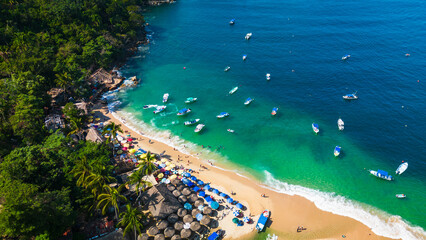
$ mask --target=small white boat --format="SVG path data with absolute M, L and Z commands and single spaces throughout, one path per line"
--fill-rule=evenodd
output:
M 198 124 L 195 129 L 194 132 L 198 133 L 199 132 L 203 129 L 205 125 L 203 124 Z
M 246 40 L 249 40 L 251 38 L 252 34 L 253 33 L 247 33 L 245 37 Z
M 340 146 L 336 146 L 334 150 L 334 153 L 335 157 L 339 156 L 341 151 L 341 147 Z
M 235 19 L 231 19 L 233 20 L 230 20 L 229 24 L 232 25 L 236 24 L 235 23 Z
M 370 173 L 375 176 L 379 178 L 381 178 L 389 181 L 393 180 L 393 177 L 386 172 L 387 171 L 379 170 L 375 171 L 373 170 L 369 170 Z
M 344 130 L 344 123 L 342 119 L 340 117 L 337 122 L 339 130 L 341 131 Z
M 319 133 L 319 125 L 315 123 L 312 123 L 312 128 L 316 135 L 317 134 Z
M 228 66 L 223 70 L 226 72 L 230 70 L 231 68 L 232 67 Z
M 343 96 L 343 99 L 348 100 L 355 100 L 359 98 L 357 97 L 356 93 L 352 93 L 354 94 L 348 94 Z
M 247 55 L 243 55 L 242 58 L 243 61 L 245 61 L 247 57 Z
M 155 114 L 159 113 L 165 110 L 166 108 L 166 106 L 158 106 L 155 111 L 152 112 Z
M 217 114 L 217 118 L 224 118 L 229 116 L 229 113 L 225 112 L 221 112 L 218 116 Z
M 396 194 L 396 198 L 400 198 L 401 199 L 406 198 L 406 195 L 404 194 Z
M 238 87 L 239 86 L 235 87 L 229 91 L 229 94 L 232 95 L 234 93 L 238 90 Z
M 244 105 L 248 105 L 255 99 L 253 99 L 249 97 L 249 99 L 248 97 L 244 103 Z
M 407 167 L 408 169 L 408 164 L 407 162 L 403 162 L 403 163 L 399 165 L 399 166 L 396 170 L 396 174 L 400 175 L 401 174 L 406 171 Z
M 199 119 L 192 119 L 194 120 L 185 121 L 184 124 L 185 125 L 187 126 L 192 125 L 199 122 L 201 120 Z
M 343 55 L 342 60 L 346 60 L 352 56 L 350 55 L 348 55 L 348 54 L 344 56 Z
M 227 129 L 228 132 L 233 133 L 234 133 L 234 130 L 232 129 Z
M 170 94 L 166 93 L 163 95 L 163 103 L 166 103 L 168 101 L 169 95 Z
M 196 99 L 198 98 L 190 97 L 186 99 L 185 102 L 187 104 L 192 103 L 198 100 Z
M 266 76 L 266 80 L 270 81 L 268 80 L 270 80 L 270 75 L 271 77 L 270 73 L 267 73 Z
M 274 116 L 277 114 L 278 108 L 279 107 L 274 107 L 272 110 L 271 115 Z
M 187 108 L 185 108 L 181 110 L 176 114 L 179 116 L 183 116 L 191 112 L 191 109 Z
M 157 105 L 145 105 L 144 104 L 143 109 L 147 109 L 159 106 Z

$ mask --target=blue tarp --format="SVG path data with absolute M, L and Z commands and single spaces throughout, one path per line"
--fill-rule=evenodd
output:
M 186 108 L 183 109 L 178 112 L 181 113 L 181 114 L 186 112 L 187 111 L 189 110 Z
M 382 175 L 383 176 L 388 176 L 388 173 L 386 171 L 382 170 L 378 170 L 377 173 Z
M 208 238 L 208 240 L 217 240 L 219 236 L 216 232 L 212 233 Z

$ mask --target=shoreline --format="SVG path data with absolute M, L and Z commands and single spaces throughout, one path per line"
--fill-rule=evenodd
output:
M 206 160 L 190 154 L 188 151 L 181 151 L 157 139 L 151 138 L 145 135 L 141 131 L 137 130 L 121 117 L 111 113 L 106 113 L 107 106 L 98 104 L 92 109 L 97 113 L 101 114 L 106 120 L 121 124 L 124 131 L 128 131 L 139 140 L 137 146 L 160 155 L 166 155 L 177 164 L 184 164 L 184 166 L 197 170 L 202 170 L 196 175 L 205 182 L 211 182 L 213 186 L 221 191 L 229 193 L 233 191 L 236 192 L 235 198 L 248 207 L 250 215 L 255 215 L 252 220 L 257 221 L 257 216 L 265 209 L 271 210 L 271 222 L 274 222 L 268 228 L 281 239 L 333 239 L 345 237 L 351 239 L 398 239 L 385 237 L 376 234 L 368 227 L 359 221 L 350 217 L 339 215 L 319 209 L 314 202 L 304 197 L 297 195 L 290 195 L 282 193 L 275 189 L 260 182 L 250 175 L 237 173 L 230 169 L 226 164 L 222 164 L 212 167 Z M 252 228 L 243 229 L 239 228 L 232 232 L 235 234 L 228 234 L 233 229 L 226 229 L 228 233 L 226 239 L 242 239 L 253 238 L 256 233 L 253 229 L 256 224 L 250 224 Z M 296 232 L 298 225 L 308 229 L 301 232 Z M 203 170 L 199 168 L 200 164 L 208 166 L 208 170 Z M 264 193 L 267 197 L 260 197 Z M 178 158 L 184 159 L 178 162 Z

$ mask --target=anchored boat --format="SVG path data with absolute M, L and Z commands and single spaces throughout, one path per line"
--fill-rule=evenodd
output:
M 183 116 L 191 112 L 191 109 L 187 108 L 185 108 L 181 110 L 176 114 L 179 116 Z
M 348 54 L 344 56 L 343 55 L 342 60 L 346 60 L 352 56 L 350 55 L 348 55 Z
M 278 108 L 279 107 L 274 107 L 272 110 L 271 115 L 274 116 L 277 114 Z
M 387 171 L 379 170 L 375 171 L 373 170 L 369 170 L 370 173 L 375 176 L 379 178 L 381 178 L 389 181 L 393 180 L 393 177 L 386 172 Z
M 235 87 L 229 91 L 229 94 L 232 95 L 234 93 L 238 90 L 238 87 L 239 86 Z
M 334 153 L 335 157 L 339 156 L 341 151 L 341 147 L 340 146 L 336 146 L 334 150 Z
M 242 57 L 243 61 L 245 61 L 247 57 L 247 55 L 243 55 Z
M 270 73 L 267 73 L 266 76 L 266 80 L 268 80 L 269 82 L 270 78 Z
M 231 68 L 232 67 L 228 66 L 223 70 L 226 72 L 230 70 Z
M 355 100 L 359 98 L 357 97 L 356 93 L 351 93 L 353 94 L 348 94 L 343 96 L 343 99 L 348 100 Z
M 228 114 L 230 113 L 225 112 L 221 112 L 218 116 L 217 114 L 217 118 L 224 118 L 230 115 Z
M 344 130 L 344 123 L 342 119 L 340 117 L 337 122 L 339 130 L 341 131 Z
M 165 110 L 166 108 L 166 106 L 158 106 L 155 111 L 152 112 L 155 114 L 159 113 Z
M 203 124 L 198 124 L 195 129 L 194 132 L 198 133 L 199 132 L 203 129 L 205 125 Z
M 404 194 L 396 194 L 396 198 L 401 198 L 399 199 L 406 198 L 406 195 Z
M 249 40 L 251 38 L 252 34 L 253 33 L 247 33 L 245 37 L 246 40 Z
M 268 221 L 270 213 L 269 210 L 264 210 L 260 216 L 257 222 L 256 227 L 256 228 L 258 231 L 259 232 L 263 230 L 265 226 L 267 221 Z
M 402 162 L 404 163 L 400 164 L 396 171 L 396 174 L 400 175 L 401 174 L 408 168 L 408 163 L 406 162 Z
M 187 104 L 192 103 L 198 100 L 197 99 L 197 98 L 190 97 L 186 99 L 185 102 Z
M 189 126 L 187 125 L 192 125 L 199 122 L 201 120 L 199 119 L 195 119 L 187 121 L 186 122 L 185 120 L 184 125 Z
M 230 25 L 234 25 L 235 23 L 235 19 L 232 19 L 229 23 Z
M 233 133 L 234 133 L 234 130 L 232 129 L 227 129 L 228 132 Z
M 169 95 L 170 94 L 166 93 L 163 95 L 163 103 L 166 103 L 168 101 Z
M 315 123 L 312 123 L 312 128 L 316 135 L 317 134 L 319 133 L 319 125 Z
M 249 97 L 249 99 L 248 97 L 244 103 L 244 105 L 248 105 L 255 99 L 253 99 Z

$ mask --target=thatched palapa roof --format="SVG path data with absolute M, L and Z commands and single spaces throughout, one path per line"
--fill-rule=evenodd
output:
M 86 141 L 90 141 L 98 143 L 102 143 L 104 139 L 103 138 L 96 129 L 92 128 L 90 128 L 88 132 L 86 137 Z
M 180 208 L 182 208 L 182 205 L 172 193 L 168 190 L 166 185 L 164 183 L 154 186 L 147 191 L 143 193 L 142 197 L 142 201 L 143 201 L 145 205 L 154 217 L 155 218 L 160 219 L 168 217 L 171 214 L 176 212 Z

